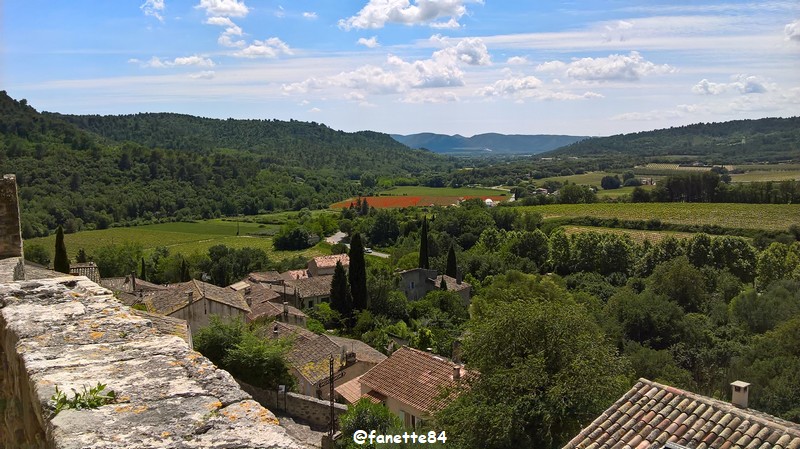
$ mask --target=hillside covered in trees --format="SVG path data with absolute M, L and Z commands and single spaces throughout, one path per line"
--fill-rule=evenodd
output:
M 25 238 L 45 235 L 61 224 L 67 232 L 107 227 L 113 224 L 135 224 L 160 220 L 179 220 L 282 210 L 318 209 L 340 200 L 365 192 L 380 175 L 416 177 L 447 170 L 453 163 L 448 159 L 429 152 L 409 149 L 386 135 L 372 132 L 343 133 L 315 123 L 245 120 L 213 120 L 173 114 L 145 114 L 111 117 L 40 114 L 24 100 L 16 101 L 3 92 L 0 96 L 0 172 L 17 174 L 22 206 L 23 233 Z
M 691 159 L 713 164 L 724 164 L 748 162 L 773 162 L 800 159 L 800 116 L 790 118 L 767 118 L 755 120 L 741 120 L 718 123 L 700 123 L 686 126 L 643 132 L 587 139 L 544 154 L 542 156 L 607 156 L 616 155 L 657 161 L 664 156 L 687 156 Z

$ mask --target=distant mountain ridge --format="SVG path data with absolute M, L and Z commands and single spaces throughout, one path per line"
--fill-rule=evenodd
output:
M 715 123 L 701 123 L 642 132 L 587 139 L 548 152 L 541 156 L 556 157 L 563 156 L 570 157 L 623 156 L 653 160 L 681 157 L 686 160 L 700 160 L 708 163 L 723 164 L 747 162 L 770 162 L 794 160 L 800 160 L 800 116 L 787 118 L 767 118 L 748 120 L 738 120 Z
M 510 135 L 495 133 L 478 134 L 471 137 L 466 137 L 459 135 L 448 135 L 432 133 L 419 133 L 407 135 L 391 134 L 392 138 L 412 148 L 420 149 L 424 148 L 437 153 L 472 155 L 485 154 L 536 154 L 556 149 L 589 138 L 585 136 L 549 135 Z

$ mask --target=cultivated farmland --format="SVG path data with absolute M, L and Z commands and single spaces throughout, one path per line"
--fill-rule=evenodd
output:
M 610 233 L 629 236 L 634 242 L 641 243 L 648 240 L 652 243 L 656 243 L 668 237 L 680 239 L 689 238 L 696 234 L 692 233 L 667 231 L 660 231 L 640 230 L 617 228 L 609 228 L 585 226 L 564 226 L 565 233 L 569 235 L 572 234 L 587 232 Z
M 545 218 L 566 217 L 594 217 L 608 219 L 617 218 L 621 220 L 644 220 L 657 219 L 664 223 L 692 225 L 716 225 L 730 228 L 775 230 L 787 230 L 790 225 L 800 223 L 800 204 L 748 204 L 716 203 L 595 203 L 593 204 L 560 204 L 522 207 L 522 210 L 540 212 Z

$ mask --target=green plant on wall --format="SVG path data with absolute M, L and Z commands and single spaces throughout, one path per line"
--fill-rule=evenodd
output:
M 67 397 L 66 393 L 56 386 L 55 393 L 51 398 L 55 405 L 55 415 L 65 409 L 94 409 L 107 404 L 111 403 L 116 400 L 116 393 L 112 390 L 105 391 L 106 385 L 98 382 L 96 386 L 89 388 L 84 384 L 82 393 L 72 389 L 73 395 L 71 399 Z

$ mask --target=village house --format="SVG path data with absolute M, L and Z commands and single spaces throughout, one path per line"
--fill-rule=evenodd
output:
M 280 294 L 282 302 L 287 302 L 292 306 L 301 309 L 309 308 L 321 302 L 329 302 L 332 279 L 333 275 L 325 275 L 321 276 L 287 280 L 281 285 L 275 285 L 269 284 L 267 287 Z
M 644 379 L 639 379 L 635 386 L 571 440 L 563 449 L 576 449 L 610 447 L 665 449 L 712 448 L 800 448 L 800 425 L 748 408 L 749 384 L 738 381 L 732 383 L 732 401 L 729 403 Z
M 471 285 L 461 280 L 459 275 L 458 279 L 445 275 L 438 275 L 438 271 L 429 269 L 417 268 L 400 272 L 401 278 L 401 289 L 409 301 L 415 301 L 421 299 L 429 292 L 441 288 L 443 279 L 448 290 L 454 292 L 460 295 L 465 306 L 469 305 L 471 298 Z
M 333 275 L 337 262 L 341 263 L 346 271 L 349 267 L 349 256 L 346 254 L 334 254 L 336 255 L 321 256 L 313 258 L 312 260 L 308 262 L 308 272 L 310 277 L 329 275 Z
M 151 312 L 182 319 L 187 321 L 192 332 L 195 333 L 201 328 L 209 325 L 211 315 L 216 315 L 222 318 L 233 317 L 245 320 L 247 315 L 252 312 L 245 300 L 243 295 L 227 287 L 222 287 L 196 280 L 192 280 L 187 282 L 169 285 L 164 290 L 158 291 L 144 297 L 143 302 L 149 312 Z
M 284 323 L 275 322 L 270 326 L 272 330 L 272 338 L 288 337 L 292 339 L 292 348 L 287 355 L 291 374 L 296 378 L 298 393 L 322 399 L 329 399 L 330 389 L 327 383 L 330 373 L 330 359 L 334 358 L 334 372 L 338 377 L 334 382 L 334 386 L 338 386 L 365 373 L 386 359 L 386 356 L 361 341 L 347 338 L 333 336 L 324 334 L 318 335 L 311 332 L 306 329 Z
M 283 301 L 280 294 L 263 284 L 254 282 L 248 278 L 243 281 L 232 284 L 227 287 L 242 295 L 252 311 L 246 315 L 246 322 L 260 322 L 264 323 L 276 320 L 305 327 L 307 319 L 307 317 L 303 312 Z
M 419 426 L 433 414 L 442 391 L 474 373 L 465 370 L 463 365 L 454 363 L 447 359 L 430 353 L 407 347 L 402 347 L 376 366 L 362 375 L 336 388 L 338 397 L 351 404 L 362 398 L 366 398 L 373 402 L 382 404 L 399 417 L 406 427 L 414 428 Z

